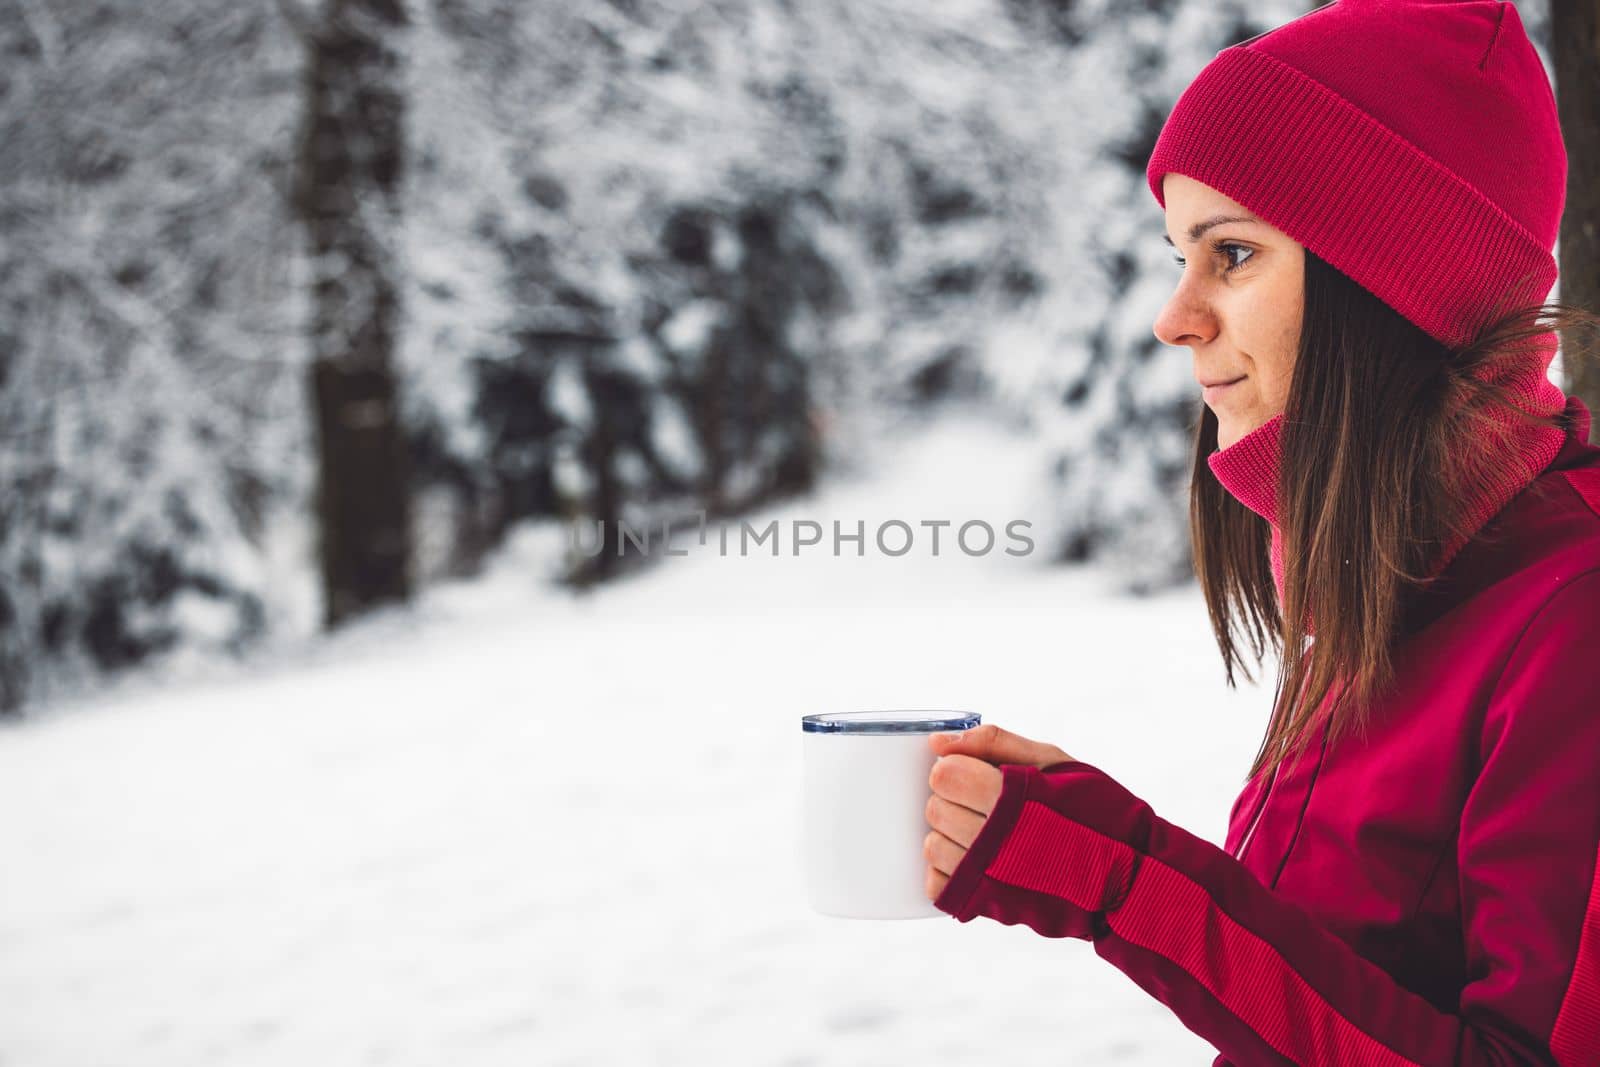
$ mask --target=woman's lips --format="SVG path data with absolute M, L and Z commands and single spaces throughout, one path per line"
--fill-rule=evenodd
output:
M 1244 376 L 1231 382 L 1204 387 L 1202 396 L 1206 404 L 1212 404 L 1234 385 L 1244 380 Z

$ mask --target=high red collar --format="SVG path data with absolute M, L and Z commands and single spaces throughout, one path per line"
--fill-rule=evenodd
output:
M 1207 459 L 1211 471 L 1228 492 L 1271 525 L 1271 565 L 1281 604 L 1284 571 L 1276 489 L 1280 465 L 1280 439 L 1283 417 L 1281 413 L 1227 447 L 1213 452 Z M 1486 471 L 1480 485 L 1468 488 L 1472 501 L 1468 534 L 1445 546 L 1427 574 L 1431 578 L 1442 572 L 1475 533 L 1554 461 L 1570 435 L 1555 427 L 1530 430 L 1519 427 L 1507 437 L 1502 463 Z M 1570 405 L 1563 391 L 1548 379 L 1548 367 L 1555 353 L 1556 334 L 1549 334 L 1549 343 L 1507 375 L 1503 384 L 1509 384 L 1522 405 L 1542 415 L 1582 410 L 1575 432 L 1580 439 L 1587 440 L 1587 412 L 1579 405 Z

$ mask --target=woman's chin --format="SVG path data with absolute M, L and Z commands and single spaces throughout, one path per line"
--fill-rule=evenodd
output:
M 1217 437 L 1219 449 L 1225 449 L 1262 427 L 1270 420 L 1270 416 L 1262 417 L 1224 417 L 1219 414 Z

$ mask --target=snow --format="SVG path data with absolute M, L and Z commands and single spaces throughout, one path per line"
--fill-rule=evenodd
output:
M 703 349 L 708 345 L 712 331 L 721 324 L 724 314 L 724 307 L 722 303 L 708 299 L 689 300 L 661 329 L 661 336 L 675 353 L 691 355 Z
M 417 605 L 227 670 L 140 676 L 0 733 L 0 1063 L 30 1067 L 330 1064 L 586 1065 L 1209 1064 L 1211 1049 L 1082 941 L 1052 940 L 986 920 L 857 921 L 810 912 L 798 867 L 801 714 L 872 707 L 964 708 L 1107 769 L 1171 820 L 1217 842 L 1269 707 L 1264 689 L 1226 688 L 1198 590 L 1118 600 L 1104 574 L 1006 554 L 1005 524 L 1047 508 L 1036 441 L 969 415 L 881 429 L 879 466 L 749 521 L 785 530 L 783 554 L 724 555 L 687 537 L 688 554 L 584 596 L 557 592 L 544 580 L 566 537 L 554 523 L 525 527 L 480 579 L 434 587 Z M 921 535 L 904 557 L 820 546 L 792 554 L 787 533 L 797 521 L 875 526 L 950 518 L 937 558 Z M 978 518 L 1002 535 L 987 556 L 950 551 L 953 529 Z
M 589 396 L 580 378 L 580 370 L 573 360 L 563 360 L 556 363 L 548 381 L 546 400 L 551 410 L 558 414 L 572 426 L 586 428 L 592 424 L 593 412 Z

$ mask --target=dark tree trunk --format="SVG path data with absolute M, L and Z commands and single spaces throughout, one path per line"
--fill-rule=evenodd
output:
M 1600 0 L 1551 0 L 1551 43 L 1559 116 L 1568 155 L 1567 197 L 1560 232 L 1560 295 L 1562 302 L 1600 313 Z M 1563 362 L 1566 392 L 1580 397 L 1591 410 L 1600 413 L 1600 358 Z M 1563 351 L 1574 350 L 1586 342 L 1594 349 L 1600 338 L 1563 337 Z M 1591 440 L 1600 440 L 1600 428 L 1591 426 Z
M 326 624 L 330 628 L 377 605 L 409 598 L 411 546 L 408 457 L 402 429 L 394 361 L 399 305 L 399 194 L 403 160 L 405 104 L 398 41 L 406 23 L 402 0 L 327 0 L 324 12 L 305 34 L 308 49 L 305 106 L 296 180 L 296 208 L 307 235 L 311 280 L 312 378 L 319 471 L 317 504 Z

